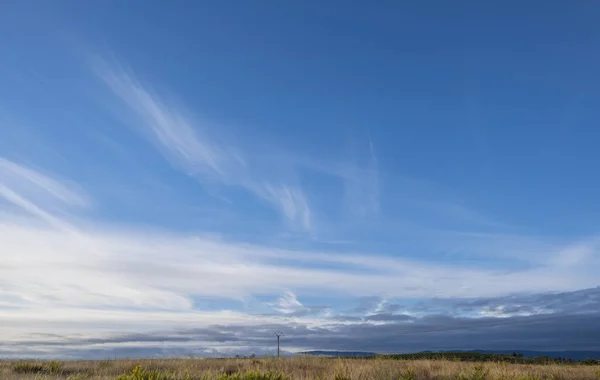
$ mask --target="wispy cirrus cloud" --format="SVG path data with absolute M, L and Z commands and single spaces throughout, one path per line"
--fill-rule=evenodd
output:
M 328 314 L 330 311 L 330 307 L 323 305 L 309 305 L 311 306 L 304 305 L 292 291 L 286 289 L 275 302 L 266 304 L 273 308 L 276 312 L 285 317 L 303 317 L 310 316 L 315 317 L 319 315 Z
M 80 189 L 76 190 L 71 189 L 77 185 L 71 182 L 67 185 L 39 171 L 14 162 L 0 156 L 0 184 L 15 191 L 17 193 L 25 193 L 34 196 L 40 196 L 45 197 L 49 196 L 70 206 L 85 206 L 89 205 L 89 200 Z
M 346 196 L 347 207 L 352 214 L 361 217 L 366 217 L 377 213 L 379 209 L 380 183 L 376 157 L 373 149 L 373 144 L 369 137 L 369 146 L 370 154 L 367 155 L 367 162 L 362 165 L 356 164 L 345 169 L 350 172 L 346 177 L 345 198 Z
M 292 314 L 303 310 L 304 308 L 303 304 L 298 300 L 295 294 L 290 291 L 285 291 L 284 293 L 277 301 L 275 308 L 278 312 L 286 314 Z
M 16 163 L 0 156 L 0 199 L 3 199 L 18 210 L 37 217 L 53 226 L 66 230 L 73 229 L 69 224 L 56 215 L 57 211 L 69 206 L 87 207 L 90 203 L 89 197 L 72 181 L 68 185 L 37 170 Z M 14 213 L 14 209 L 5 211 Z M 38 205 L 44 203 L 44 208 Z M 0 203 L 0 212 L 2 208 Z
M 279 209 L 283 216 L 295 226 L 303 230 L 310 230 L 312 216 L 307 196 L 296 183 L 280 182 L 276 179 L 265 177 L 257 163 L 245 155 L 241 149 L 233 146 L 230 142 L 219 141 L 211 136 L 212 129 L 207 122 L 199 123 L 187 112 L 173 103 L 167 104 L 164 100 L 141 83 L 130 70 L 126 70 L 119 65 L 110 66 L 104 60 L 95 60 L 94 69 L 98 76 L 110 89 L 136 116 L 131 123 L 152 142 L 169 161 L 203 183 L 218 183 L 229 186 L 237 186 L 245 189 Z M 290 172 L 293 179 L 293 168 L 287 168 Z

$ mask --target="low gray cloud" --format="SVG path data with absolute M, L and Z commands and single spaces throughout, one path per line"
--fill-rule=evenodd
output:
M 426 350 L 459 350 L 480 349 L 517 350 L 600 350 L 600 312 L 577 315 L 559 314 L 504 318 L 460 318 L 442 315 L 413 319 L 400 316 L 395 320 L 385 319 L 388 323 L 379 324 L 367 323 L 351 324 L 333 323 L 324 327 L 314 328 L 299 324 L 273 324 L 261 326 L 214 326 L 210 329 L 174 331 L 170 334 L 158 333 L 116 335 L 105 339 L 82 339 L 57 342 L 32 341 L 0 345 L 0 354 L 7 356 L 7 351 L 36 356 L 36 349 L 43 348 L 46 353 L 51 348 L 59 356 L 76 356 L 84 358 L 102 358 L 108 351 L 114 356 L 132 356 L 175 355 L 216 356 L 228 354 L 270 353 L 274 346 L 273 331 L 280 330 L 285 332 L 281 345 L 300 349 L 351 350 L 383 352 L 410 352 Z M 223 343 L 230 348 L 224 351 L 210 349 L 216 343 Z M 143 347 L 128 347 L 134 343 L 144 343 Z M 34 345 L 32 352 L 27 349 Z
M 365 321 L 385 321 L 389 322 L 394 321 L 408 321 L 414 319 L 412 316 L 404 314 L 381 313 L 380 313 L 369 315 L 365 317 L 364 318 Z
M 411 311 L 426 313 L 442 313 L 454 315 L 460 315 L 468 313 L 495 312 L 506 315 L 553 313 L 564 313 L 577 314 L 600 310 L 600 286 L 571 292 L 524 294 L 489 298 L 467 299 L 434 299 L 420 302 L 416 305 L 407 309 Z
M 358 300 L 358 304 L 355 308 L 351 310 L 351 312 L 360 313 L 364 313 L 368 312 L 377 306 L 378 303 L 382 301 L 380 297 L 372 296 L 366 296 L 364 297 L 359 297 Z
M 452 313 L 429 314 L 421 317 L 385 312 L 360 316 L 340 315 L 329 318 L 323 325 L 315 327 L 290 318 L 290 322 L 273 323 L 250 326 L 246 325 L 215 325 L 205 328 L 186 328 L 146 333 L 116 334 L 100 338 L 62 337 L 58 334 L 46 335 L 33 334 L 26 340 L 0 344 L 0 357 L 54 357 L 87 358 L 166 356 L 226 356 L 255 354 L 259 355 L 272 354 L 275 346 L 274 331 L 283 331 L 282 346 L 302 350 L 345 350 L 387 353 L 396 352 L 413 352 L 427 350 L 468 350 L 472 349 L 558 351 L 565 350 L 600 350 L 600 309 L 597 304 L 600 287 L 567 293 L 545 294 L 472 300 L 431 300 L 430 304 L 436 307 L 455 307 Z M 471 311 L 499 307 L 506 311 L 536 310 L 543 308 L 554 311 L 548 313 L 505 317 L 471 317 L 454 315 L 456 310 Z M 425 309 L 426 302 L 414 307 Z

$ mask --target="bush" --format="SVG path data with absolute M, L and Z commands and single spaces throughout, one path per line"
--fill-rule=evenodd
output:
M 579 360 L 575 360 L 570 358 L 550 357 L 546 356 L 534 357 L 525 357 L 520 353 L 505 354 L 483 353 L 477 352 L 421 352 L 423 353 L 399 354 L 381 355 L 370 358 L 373 359 L 379 359 L 412 360 L 447 360 L 461 362 L 485 362 L 523 364 L 574 364 L 578 363 L 582 365 L 596 365 L 600 364 L 600 360 L 591 359 Z
M 224 373 L 219 376 L 217 380 L 286 380 L 282 373 L 276 372 L 266 372 L 264 373 L 259 370 L 253 371 L 251 370 L 244 373 L 240 372 L 232 373 Z
M 56 361 L 52 361 L 47 364 L 49 374 L 61 374 L 63 373 L 64 365 L 63 363 Z
M 50 374 L 55 375 L 62 374 L 64 366 L 63 363 L 57 361 L 45 362 L 38 362 L 20 361 L 12 364 L 12 368 L 13 372 L 23 374 Z
M 85 380 L 91 377 L 92 376 L 88 373 L 83 372 L 81 373 L 76 373 L 72 374 L 67 377 L 67 380 Z
M 158 370 L 146 370 L 138 365 L 128 374 L 124 374 L 119 376 L 116 380 L 177 380 L 169 374 L 162 372 Z
M 351 380 L 349 376 L 345 374 L 338 373 L 337 375 L 336 373 L 334 380 Z
M 409 368 L 400 375 L 398 380 L 416 380 L 416 373 L 414 369 L 410 368 Z
M 12 369 L 15 373 L 26 374 L 35 374 L 46 373 L 47 370 L 43 363 L 30 362 L 24 361 L 20 361 L 12 364 Z
M 484 380 L 488 379 L 489 370 L 484 366 L 482 365 L 478 365 L 473 368 L 473 371 L 470 373 L 461 373 L 454 376 L 454 380 Z

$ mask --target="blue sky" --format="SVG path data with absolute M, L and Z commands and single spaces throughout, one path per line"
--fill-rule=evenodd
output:
M 0 355 L 92 357 L 113 354 L 187 352 L 197 354 L 269 352 L 272 328 L 286 331 L 287 349 L 357 349 L 387 351 L 423 349 L 600 349 L 597 342 L 576 334 L 549 334 L 555 326 L 579 318 L 596 320 L 599 305 L 600 183 L 595 173 L 600 154 L 598 72 L 600 29 L 595 25 L 600 7 L 590 2 L 453 2 L 405 3 L 257 1 L 187 2 L 130 1 L 62 2 L 8 1 L 0 5 L 0 317 L 0 330 L 7 338 Z M 600 324 L 587 323 L 585 337 L 600 337 Z M 373 337 L 388 336 L 391 328 L 397 339 L 382 347 Z M 514 326 L 527 326 L 528 337 Z

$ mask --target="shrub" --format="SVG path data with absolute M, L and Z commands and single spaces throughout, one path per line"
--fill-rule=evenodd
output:
M 48 372 L 46 368 L 43 363 L 30 362 L 24 361 L 20 361 L 12 364 L 12 369 L 15 373 L 26 374 L 37 374 L 44 373 Z
M 483 380 L 487 379 L 489 372 L 489 371 L 486 367 L 482 365 L 477 365 L 473 370 L 473 372 L 471 376 L 471 380 Z
M 485 366 L 481 365 L 478 365 L 473 368 L 473 372 L 465 374 L 466 373 L 462 373 L 455 375 L 454 379 L 457 380 L 486 380 L 488 377 L 489 371 Z
M 398 380 L 416 380 L 416 373 L 414 369 L 410 368 L 409 368 L 400 375 Z
M 47 374 L 58 375 L 63 373 L 63 369 L 64 367 L 63 363 L 56 361 L 46 362 L 48 363 L 38 362 L 20 361 L 12 364 L 12 369 L 15 373 L 26 374 Z
M 47 364 L 48 372 L 51 374 L 61 374 L 63 373 L 64 365 L 63 363 L 56 361 L 52 361 Z
M 339 374 L 336 374 L 334 379 L 337 380 L 351 380 L 349 376 L 345 374 L 337 373 Z
M 119 376 L 116 380 L 177 380 L 169 374 L 162 372 L 158 370 L 146 370 L 139 365 L 138 365 L 128 374 L 124 374 Z
M 217 380 L 286 380 L 282 373 L 276 372 L 264 372 L 264 373 L 259 370 L 254 371 L 250 370 L 245 372 L 228 373 L 224 373 L 219 376 Z
M 67 380 L 83 380 L 87 379 L 91 376 L 89 373 L 81 372 L 83 373 L 78 373 L 72 374 L 67 377 Z

